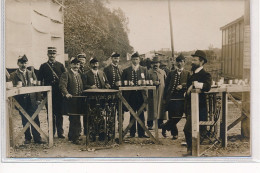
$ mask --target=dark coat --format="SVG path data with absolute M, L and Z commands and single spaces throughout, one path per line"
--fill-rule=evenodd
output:
M 140 66 L 139 65 L 139 69 L 137 71 L 137 80 L 148 80 L 148 75 L 147 68 Z M 133 72 L 132 66 L 129 67 L 123 70 L 122 77 L 123 82 L 124 80 L 131 81 L 132 79 L 132 70 Z M 143 72 L 144 76 L 141 75 Z
M 193 73 L 189 79 L 187 83 L 187 88 L 189 88 L 192 84 L 193 81 L 197 81 L 203 83 L 203 87 L 201 90 L 202 92 L 206 92 L 210 90 L 211 88 L 211 83 L 212 79 L 210 74 L 203 69 L 197 73 Z M 207 118 L 207 103 L 206 96 L 204 93 L 200 93 L 199 96 L 199 115 L 200 121 L 205 121 Z M 186 115 L 191 115 L 191 93 L 190 95 L 186 95 L 186 102 L 185 107 Z
M 114 85 L 116 84 L 113 84 L 113 76 L 114 78 L 113 73 L 113 68 L 115 68 L 111 63 L 110 65 L 104 68 L 104 72 L 106 76 L 111 87 L 111 88 L 115 89 L 118 88 Z M 115 71 L 116 75 L 115 78 L 115 82 L 121 80 L 122 80 L 122 70 L 120 66 L 118 66 L 118 72 Z M 120 79 L 118 79 L 117 72 L 120 77 Z
M 26 70 L 27 86 L 22 73 L 21 73 L 18 68 L 17 70 L 11 73 L 10 76 L 10 80 L 12 81 L 14 86 L 16 86 L 18 83 L 18 81 L 22 81 L 22 85 L 23 87 L 28 86 L 33 86 L 30 79 L 37 80 L 35 73 L 29 70 Z M 36 101 L 39 100 L 40 100 L 40 94 L 38 93 L 31 93 L 27 94 L 24 94 L 15 96 L 15 97 L 19 104 L 23 107 L 25 107 L 26 101 L 26 100 L 25 96 L 29 96 L 33 107 L 37 106 Z
M 80 74 L 84 74 L 88 72 L 88 71 L 92 69 L 86 64 L 85 65 L 80 67 L 79 72 Z
M 183 98 L 184 100 L 184 94 L 186 91 L 186 86 L 184 85 L 183 89 L 179 90 L 176 95 L 172 95 L 173 92 L 177 90 L 176 89 L 172 90 L 173 87 L 176 82 L 175 79 L 175 75 L 177 75 L 177 70 L 174 70 L 169 73 L 165 81 L 164 96 L 163 94 L 164 101 L 165 99 L 167 104 L 171 98 L 171 97 L 178 98 Z M 180 84 L 186 84 L 187 86 L 187 82 L 190 77 L 190 72 L 186 70 L 183 70 L 180 75 Z
M 91 86 L 95 85 L 94 72 L 93 74 L 92 70 L 89 70 L 88 72 L 82 75 L 83 89 L 90 89 L 91 87 Z M 102 71 L 98 70 L 98 76 L 101 84 L 101 88 L 104 89 L 106 88 L 106 84 L 108 84 L 108 81 L 106 76 Z

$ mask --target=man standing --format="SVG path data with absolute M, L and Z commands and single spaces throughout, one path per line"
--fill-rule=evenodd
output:
M 164 59 L 164 61 L 161 61 L 160 65 L 160 69 L 164 70 L 166 73 L 167 76 L 169 74 L 171 70 L 167 67 L 167 63 Z
M 157 92 L 157 96 L 156 100 L 158 100 L 158 106 L 157 110 L 161 110 L 157 112 L 160 113 L 158 117 L 158 128 L 164 122 L 162 121 L 167 119 L 163 104 L 162 103 L 163 94 L 165 85 L 166 73 L 165 71 L 159 68 L 160 64 L 159 58 L 157 57 L 153 57 L 153 59 L 151 63 L 152 68 L 148 70 L 148 73 L 149 79 L 153 81 L 153 83 L 156 87 Z M 149 99 L 148 116 L 147 121 L 147 125 L 149 130 L 152 130 L 154 117 L 153 101 Z M 151 93 L 149 92 L 149 94 L 153 94 Z
M 210 74 L 204 70 L 203 65 L 208 62 L 207 61 L 205 52 L 201 50 L 197 50 L 192 56 L 192 65 L 191 63 L 192 69 L 191 67 L 192 74 L 190 78 L 188 79 L 187 83 L 187 87 L 186 102 L 187 100 L 185 107 L 186 107 L 185 111 L 187 118 L 187 120 L 184 129 L 185 138 L 187 143 L 187 155 L 191 155 L 192 147 L 192 143 L 191 122 L 191 91 L 194 87 L 199 89 L 203 92 L 206 92 L 210 90 L 211 88 L 211 81 L 212 79 Z M 207 106 L 206 95 L 203 93 L 199 94 L 199 121 L 203 121 L 207 120 Z M 203 133 L 203 129 L 201 129 L 200 132 Z
M 79 73 L 81 74 L 85 74 L 86 72 L 90 70 L 90 68 L 86 63 L 86 54 L 85 53 L 81 53 L 77 55 L 78 60 L 79 58 L 80 64 Z
M 17 64 L 20 68 L 10 74 L 10 79 L 13 83 L 14 87 L 15 86 L 19 83 L 17 82 L 22 82 L 22 86 L 24 87 L 29 86 L 33 86 L 33 81 L 37 80 L 36 76 L 34 72 L 27 69 L 27 64 L 28 60 L 25 54 L 21 57 L 19 57 Z M 40 97 L 39 94 L 35 93 L 31 93 L 29 94 L 24 94 L 16 96 L 14 97 L 17 101 L 29 115 L 31 118 L 33 114 L 34 114 L 37 109 L 39 103 L 41 102 L 39 101 Z M 46 142 L 41 140 L 41 137 L 39 133 L 34 127 L 34 126 L 30 125 L 30 126 L 25 132 L 25 144 L 29 144 L 30 143 L 32 138 L 30 130 L 31 129 L 33 137 L 35 143 L 41 144 Z M 28 121 L 24 115 L 19 111 L 20 116 L 21 115 L 22 119 L 22 123 L 23 127 L 27 124 Z M 38 114 L 33 121 L 40 127 L 40 123 L 39 121 Z
M 53 119 L 53 128 L 54 132 L 53 135 L 55 135 L 55 132 L 57 128 L 57 132 L 58 138 L 65 138 L 63 134 L 64 133 L 63 128 L 63 118 L 61 110 L 62 110 L 62 95 L 59 87 L 59 83 L 60 77 L 63 72 L 65 72 L 65 68 L 63 64 L 55 60 L 57 51 L 55 47 L 48 47 L 48 56 L 49 60 L 41 65 L 39 71 L 39 79 L 42 83 L 42 85 L 47 86 L 52 86 L 52 99 Z
M 132 64 L 131 66 L 123 70 L 122 79 L 124 81 L 131 81 L 136 87 L 138 84 L 138 80 L 147 80 L 148 78 L 147 70 L 146 68 L 139 65 L 140 61 L 140 58 L 138 52 L 132 54 L 131 58 Z M 144 102 L 142 94 L 142 91 L 130 91 L 129 93 L 128 91 L 126 98 L 128 101 L 128 102 L 133 109 L 134 111 L 138 111 L 138 110 Z M 144 134 L 144 130 L 138 123 L 137 125 L 138 133 L 138 137 L 141 138 L 149 138 Z M 136 129 L 136 119 L 134 123 L 130 129 L 130 137 L 135 137 Z M 139 117 L 143 123 L 144 121 L 144 113 L 143 110 Z M 130 116 L 130 122 L 133 118 L 134 119 L 133 115 Z
M 82 75 L 83 87 L 83 89 L 109 89 L 110 87 L 106 76 L 102 71 L 98 69 L 99 65 L 99 61 L 95 58 L 94 58 L 90 60 L 90 64 L 91 70 L 90 70 L 86 73 Z M 86 136 L 87 132 L 87 118 L 85 115 L 83 118 L 84 133 Z
M 122 71 L 120 67 L 119 66 L 120 54 L 116 53 L 118 52 L 113 52 L 111 56 L 112 63 L 108 66 L 104 68 L 104 72 L 107 77 L 109 84 L 110 85 L 112 89 L 118 89 L 119 85 L 120 86 L 122 82 L 121 78 L 122 80 Z
M 78 71 L 79 71 L 80 65 L 80 60 L 77 58 L 72 58 L 71 61 L 71 67 L 68 71 L 63 73 L 61 76 L 59 86 L 63 95 L 68 99 L 72 98 L 72 96 L 80 96 L 83 90 L 83 86 L 81 76 Z M 74 143 L 75 144 L 80 144 L 79 139 L 81 131 L 81 127 L 80 116 L 74 115 L 70 116 L 69 117 L 70 124 L 69 127 L 68 139 Z
M 184 111 L 184 93 L 186 92 L 187 88 L 186 89 L 187 81 L 190 77 L 190 73 L 186 70 L 184 68 L 185 62 L 185 58 L 181 53 L 176 59 L 176 63 L 177 69 L 174 69 L 176 70 L 170 72 L 166 79 L 165 86 L 164 98 L 164 102 L 168 111 L 169 120 L 164 124 L 160 127 L 162 127 L 162 134 L 165 138 L 166 136 L 166 130 L 171 131 L 172 139 L 175 140 L 178 138 L 178 131 L 177 124 L 181 119 L 183 115 Z

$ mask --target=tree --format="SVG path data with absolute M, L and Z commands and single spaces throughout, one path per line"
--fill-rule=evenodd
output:
M 120 53 L 122 57 L 126 56 L 126 52 L 131 53 L 133 50 L 132 46 L 130 46 L 128 36 L 129 29 L 127 28 L 128 20 L 121 9 L 117 9 L 112 11 L 108 8 L 104 6 L 106 2 L 99 0 L 65 0 L 64 25 L 64 32 L 65 52 L 69 54 L 69 58 L 75 56 L 81 52 L 85 52 L 88 57 L 96 56 L 100 61 L 106 60 L 110 56 L 112 52 L 116 51 Z

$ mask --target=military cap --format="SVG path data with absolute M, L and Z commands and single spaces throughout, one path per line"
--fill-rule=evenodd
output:
M 85 58 L 86 60 L 86 54 L 85 53 L 81 53 L 77 55 L 77 58 Z
M 90 61 L 91 65 L 93 63 L 100 62 L 95 58 L 91 58 Z
M 206 55 L 204 51 L 200 50 L 197 50 L 195 53 L 195 54 L 190 55 L 194 57 L 195 55 L 195 57 L 199 57 L 203 59 L 205 64 L 206 63 L 207 63 Z
M 139 53 L 137 52 L 136 52 L 132 54 L 131 57 L 132 58 L 139 57 Z
M 48 54 L 56 54 L 57 52 L 57 51 L 56 47 L 48 47 Z
M 111 55 L 111 57 L 120 57 L 120 54 L 116 52 L 113 52 Z
M 27 55 L 22 55 L 24 56 L 19 56 L 18 58 L 18 62 L 25 63 L 23 62 L 28 62 L 28 60 L 26 56 Z
M 185 61 L 185 57 L 181 54 L 177 56 L 176 61 L 176 62 Z
M 160 63 L 159 57 L 155 56 L 154 58 L 153 56 L 153 59 L 151 63 Z
M 70 63 L 76 64 L 81 62 L 80 61 L 78 58 L 73 57 L 70 59 Z

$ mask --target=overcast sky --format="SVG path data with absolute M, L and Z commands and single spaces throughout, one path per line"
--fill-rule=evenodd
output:
M 200 49 L 207 49 L 211 43 L 215 47 L 221 48 L 221 40 L 222 34 L 219 28 L 242 16 L 244 12 L 244 0 L 171 0 L 171 5 L 173 29 L 174 47 L 175 51 L 186 51 Z M 121 8 L 129 19 L 129 27 L 130 31 L 129 36 L 130 44 L 134 47 L 135 51 L 139 51 L 141 54 L 153 50 L 159 50 L 162 48 L 170 48 L 170 32 L 169 25 L 168 0 L 110 0 L 109 8 Z

